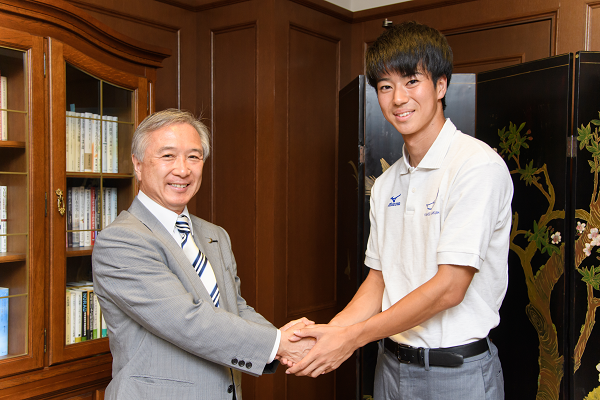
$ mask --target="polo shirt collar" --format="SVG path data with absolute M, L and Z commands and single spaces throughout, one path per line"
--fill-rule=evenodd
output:
M 412 167 L 409 163 L 409 155 L 406 149 L 406 145 L 403 145 L 403 161 L 400 166 L 400 174 L 405 174 L 411 172 L 417 168 L 422 169 L 436 169 L 440 168 L 450 146 L 454 135 L 457 130 L 456 128 L 449 118 L 447 118 L 439 134 L 432 145 L 429 149 L 426 154 L 417 167 Z

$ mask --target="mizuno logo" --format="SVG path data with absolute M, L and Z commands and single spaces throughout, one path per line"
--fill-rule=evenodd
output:
M 401 205 L 401 202 L 396 200 L 402 195 L 400 193 L 399 195 L 391 197 L 392 202 L 388 204 L 388 207 L 397 206 Z

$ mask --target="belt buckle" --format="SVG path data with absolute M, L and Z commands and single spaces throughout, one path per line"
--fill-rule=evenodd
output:
M 411 346 L 406 345 L 398 343 L 397 342 L 397 347 L 396 356 L 399 362 L 405 364 L 412 364 L 411 358 L 409 354 L 407 353 L 410 351 L 416 350 L 418 351 L 419 349 L 414 348 Z M 402 358 L 402 354 L 404 354 L 406 358 Z M 406 350 L 404 353 L 402 349 Z M 418 359 L 417 362 L 419 361 Z

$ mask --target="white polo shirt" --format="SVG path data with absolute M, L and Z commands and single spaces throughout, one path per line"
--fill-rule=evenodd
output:
M 408 155 L 403 148 L 404 156 L 377 179 L 371 191 L 370 212 L 371 229 L 364 263 L 370 268 L 382 271 L 385 284 L 382 305 L 384 311 L 435 275 L 439 264 L 449 264 L 470 266 L 478 269 L 461 304 L 442 312 L 420 325 L 391 337 L 395 341 L 416 347 L 450 347 L 469 343 L 485 337 L 499 322 L 499 309 L 506 292 L 508 281 L 508 255 L 512 214 L 511 207 L 513 188 L 511 177 L 504 160 L 484 142 L 459 132 L 448 118 L 439 135 L 419 165 L 413 169 L 408 163 Z

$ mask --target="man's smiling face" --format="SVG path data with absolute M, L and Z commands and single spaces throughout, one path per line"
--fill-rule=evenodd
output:
M 377 83 L 378 101 L 384 116 L 402 135 L 412 135 L 433 133 L 437 134 L 442 127 L 438 127 L 440 116 L 443 126 L 443 113 L 441 101 L 446 92 L 446 77 L 441 78 L 434 84 L 428 73 L 418 72 L 413 75 L 402 75 L 394 72 L 381 76 Z
M 143 161 L 138 160 L 135 156 L 132 157 L 136 175 L 140 185 L 140 190 L 157 203 L 179 215 L 201 186 L 203 165 L 204 165 L 202 143 L 199 135 L 193 126 L 186 124 L 176 124 L 159 129 L 149 134 L 148 146 L 145 151 Z

